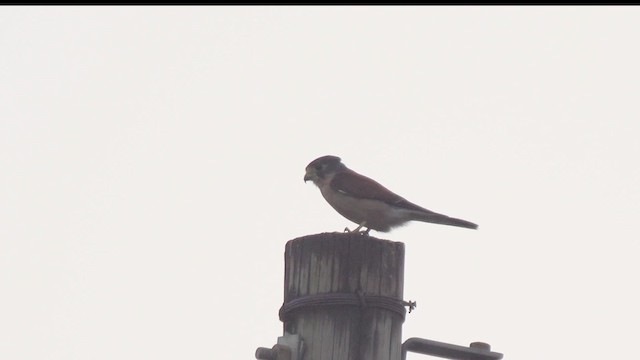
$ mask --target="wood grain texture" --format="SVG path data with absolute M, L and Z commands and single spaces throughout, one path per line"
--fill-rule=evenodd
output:
M 404 244 L 356 234 L 344 233 L 324 233 L 291 240 L 287 243 L 285 253 L 285 274 L 284 299 L 285 303 L 303 296 L 332 293 L 363 293 L 367 295 L 380 295 L 403 299 Z M 375 307 L 347 305 L 307 307 L 290 314 L 284 322 L 284 331 L 294 334 L 299 334 L 303 339 L 306 349 L 302 360 L 399 360 L 401 355 L 401 333 L 403 317 L 391 311 Z

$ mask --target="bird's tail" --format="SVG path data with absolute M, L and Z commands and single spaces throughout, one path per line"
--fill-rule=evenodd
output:
M 454 226 L 472 229 L 477 229 L 478 225 L 474 223 L 465 220 L 454 218 L 441 214 L 433 212 L 415 212 L 416 217 L 415 220 L 420 221 L 438 224 Z

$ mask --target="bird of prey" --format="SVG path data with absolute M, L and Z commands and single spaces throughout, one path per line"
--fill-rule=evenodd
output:
M 352 231 L 368 234 L 371 229 L 382 232 L 387 232 L 410 221 L 419 221 L 475 229 L 479 228 L 475 223 L 433 212 L 410 202 L 402 197 L 392 192 L 377 182 L 346 167 L 339 157 L 328 155 L 314 160 L 307 166 L 304 181 L 312 181 L 320 190 L 326 201 L 341 215 L 359 225 Z

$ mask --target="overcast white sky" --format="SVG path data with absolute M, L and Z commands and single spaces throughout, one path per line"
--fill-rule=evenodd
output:
M 402 338 L 419 337 L 463 345 L 483 340 L 510 359 L 623 359 L 637 352 L 639 311 L 640 204 L 640 7 L 1 7 L 0 12 L 0 359 L 253 359 L 256 346 L 271 347 L 283 331 L 276 312 L 282 304 L 283 256 L 286 241 L 303 235 L 340 230 L 352 224 L 332 210 L 312 184 L 303 184 L 304 167 L 319 155 L 339 155 L 346 164 L 425 208 L 480 223 L 479 231 L 420 223 L 375 236 L 406 243 L 405 299 L 418 300 L 418 309 L 407 316 Z

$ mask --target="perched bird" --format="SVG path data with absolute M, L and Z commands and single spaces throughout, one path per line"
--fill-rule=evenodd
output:
M 357 232 L 366 227 L 363 233 L 368 234 L 371 229 L 382 232 L 387 232 L 410 221 L 419 221 L 475 229 L 479 228 L 476 224 L 430 211 L 412 203 L 392 192 L 377 182 L 346 167 L 339 157 L 327 155 L 314 160 L 307 166 L 304 178 L 305 182 L 310 180 L 317 185 L 326 201 L 340 214 L 359 225 L 353 231 Z

